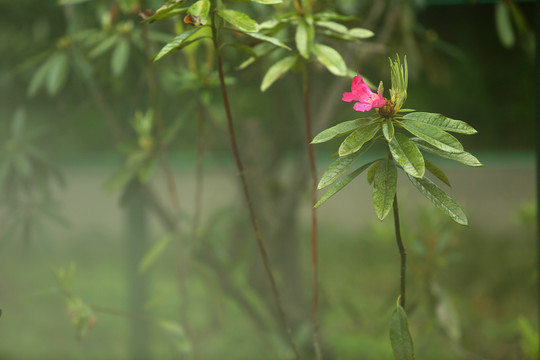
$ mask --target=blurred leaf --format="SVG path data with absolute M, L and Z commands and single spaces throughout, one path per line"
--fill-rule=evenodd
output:
M 450 339 L 456 342 L 461 338 L 461 332 L 459 316 L 458 312 L 450 298 L 446 294 L 439 286 L 433 285 L 431 290 L 433 291 L 436 298 L 438 300 L 435 308 L 435 312 L 438 320 L 443 330 Z
M 443 130 L 457 133 L 470 134 L 474 134 L 478 132 L 475 129 L 464 121 L 451 119 L 437 113 L 415 112 L 407 114 L 402 118 L 425 123 L 441 128 Z
M 346 76 L 347 72 L 347 67 L 343 59 L 339 53 L 334 49 L 328 46 L 320 44 L 315 44 L 313 47 L 313 52 L 317 58 L 318 61 L 322 64 L 333 74 L 337 76 Z
M 390 339 L 395 360 L 414 360 L 415 358 L 413 341 L 409 331 L 407 316 L 404 309 L 399 304 L 393 312 L 390 323 Z
M 143 183 L 147 182 L 153 174 L 157 164 L 157 160 L 155 157 L 151 157 L 147 159 L 139 166 L 139 167 L 137 171 L 139 180 Z
M 167 7 L 163 7 L 157 10 L 155 14 L 147 18 L 142 21 L 143 23 L 161 20 L 177 15 L 185 11 L 187 11 L 187 8 L 177 9 L 183 2 L 184 1 L 177 1 L 173 3 L 169 3 Z
M 444 172 L 439 168 L 428 160 L 424 159 L 425 163 L 425 168 L 429 171 L 440 180 L 446 184 L 451 187 L 449 180 Z
M 409 175 L 408 176 L 415 187 L 425 196 L 438 208 L 453 219 L 456 222 L 462 225 L 468 225 L 467 217 L 459 205 L 452 199 L 441 189 L 428 178 L 415 178 Z
M 511 15 L 510 11 L 507 5 L 504 1 L 498 1 L 495 7 L 495 22 L 498 35 L 501 42 L 504 47 L 508 48 L 512 47 L 515 43 L 515 37 L 513 27 L 512 29 Z
M 272 84 L 293 67 L 296 62 L 298 58 L 297 55 L 292 55 L 284 58 L 277 62 L 269 68 L 262 81 L 261 88 L 260 88 L 262 92 L 269 88 Z
M 345 26 L 341 24 L 335 22 L 329 21 L 316 21 L 315 24 L 319 26 L 323 27 L 338 33 L 347 34 L 349 29 Z
M 166 248 L 169 243 L 174 240 L 174 236 L 171 234 L 165 234 L 160 237 L 146 253 L 142 259 L 139 264 L 139 272 L 142 273 L 146 272 L 151 265 L 153 265 Z
M 58 0 L 58 5 L 68 5 L 80 3 L 90 1 L 88 0 Z
M 291 50 L 292 49 L 278 39 L 274 37 L 268 36 L 261 33 L 255 32 L 248 32 L 240 31 L 243 33 L 247 35 L 256 39 L 261 40 L 276 46 L 279 47 L 283 48 L 287 50 Z M 261 54 L 260 54 L 259 56 L 265 56 Z M 274 49 L 270 49 L 271 51 Z
M 436 148 L 430 144 L 421 139 L 417 138 L 410 139 L 415 142 L 420 149 L 442 157 L 457 161 L 469 166 L 479 167 L 484 165 L 478 161 L 478 159 L 471 154 L 467 152 L 455 153 L 449 153 Z
M 325 142 L 333 139 L 337 137 L 345 135 L 351 132 L 361 126 L 373 123 L 373 118 L 360 118 L 355 120 L 347 121 L 343 122 L 336 125 L 321 132 L 313 139 L 311 143 L 313 144 Z
M 114 191 L 124 187 L 135 175 L 135 170 L 131 168 L 125 168 L 118 171 L 112 175 L 104 182 L 103 187 L 110 191 Z
M 295 39 L 296 46 L 301 56 L 306 59 L 309 59 L 311 51 L 313 46 L 314 32 L 313 26 L 308 24 L 304 19 L 300 19 L 297 25 Z
M 225 43 L 220 46 L 222 47 L 232 47 L 249 55 L 253 57 L 256 57 L 257 55 L 253 49 L 249 46 L 241 44 L 235 43 Z
M 68 63 L 67 54 L 63 52 L 58 52 L 49 60 L 50 64 L 48 68 L 47 89 L 49 95 L 54 96 L 61 90 L 65 83 L 67 78 L 68 70 Z
M 340 146 L 338 150 L 339 156 L 344 156 L 355 152 L 359 150 L 362 146 L 365 143 L 373 138 L 380 128 L 380 124 L 375 122 L 365 124 L 361 125 L 349 135 L 345 139 Z
M 158 320 L 157 324 L 167 336 L 174 347 L 178 353 L 182 354 L 186 354 L 191 352 L 191 345 L 185 333 L 183 328 L 177 323 L 169 321 L 163 320 Z
M 118 40 L 119 36 L 118 34 L 112 34 L 104 39 L 104 40 L 99 42 L 97 46 L 96 46 L 89 52 L 88 56 L 91 58 L 95 58 L 107 51 L 115 45 Z
M 257 22 L 249 17 L 247 14 L 235 10 L 227 9 L 218 9 L 217 12 L 218 15 L 231 24 L 237 27 L 239 30 L 247 32 L 259 32 L 259 26 Z
M 66 305 L 69 316 L 76 327 L 78 331 L 78 337 L 82 338 L 87 332 L 96 322 L 96 318 L 91 309 L 81 298 L 74 296 L 68 296 L 66 299 Z
M 53 55 L 46 60 L 34 73 L 30 82 L 27 93 L 30 97 L 34 96 L 37 92 L 43 85 L 49 73 L 49 69 L 52 63 Z
M 259 3 L 264 5 L 268 5 L 279 4 L 283 2 L 283 0 L 249 0 L 252 2 Z
M 32 172 L 32 167 L 28 159 L 25 154 L 17 152 L 18 153 L 14 153 L 13 160 L 14 167 L 21 177 L 25 178 L 29 178 L 31 176 Z
M 328 168 L 323 174 L 318 184 L 317 189 L 322 189 L 331 184 L 345 172 L 347 171 L 354 161 L 358 159 L 362 153 L 361 151 L 345 156 L 337 158 Z
M 534 329 L 530 322 L 524 317 L 520 316 L 518 320 L 518 324 L 521 337 L 521 346 L 525 353 L 533 359 L 537 359 L 539 356 L 539 336 L 538 331 Z
M 393 157 L 396 161 L 396 162 L 402 166 L 404 171 L 415 177 L 424 177 L 425 169 L 424 159 L 420 151 L 413 141 L 412 141 L 405 135 L 401 133 L 396 133 L 393 139 L 388 144 Z
M 11 135 L 13 139 L 18 139 L 22 137 L 24 133 L 24 129 L 26 120 L 26 110 L 22 108 L 18 108 L 15 113 L 12 120 L 11 125 Z
M 206 25 L 208 21 L 208 16 L 210 9 L 211 4 L 210 0 L 199 0 L 192 5 L 188 8 L 187 13 L 197 18 L 201 25 Z
M 360 39 L 363 39 L 370 38 L 374 36 L 374 33 L 370 30 L 362 28 L 350 28 L 347 34 L 352 37 Z
M 357 17 L 351 16 L 340 15 L 340 14 L 333 12 L 320 12 L 316 14 L 315 13 L 314 18 L 317 20 L 324 20 L 345 21 L 353 21 L 358 19 Z
M 411 133 L 417 136 L 439 149 L 451 153 L 460 153 L 464 151 L 463 147 L 459 141 L 456 138 L 437 127 L 429 124 L 413 120 L 403 119 L 400 123 L 403 127 Z
M 391 118 L 387 118 L 383 120 L 382 125 L 382 131 L 384 136 L 387 141 L 391 141 L 394 136 L 394 127 Z
M 382 221 L 388 214 L 392 208 L 396 191 L 397 181 L 397 169 L 393 160 L 389 157 L 388 157 L 378 165 L 373 181 L 373 191 L 372 196 L 374 208 L 377 216 Z
M 112 54 L 111 61 L 111 68 L 113 76 L 120 76 L 124 71 L 128 62 L 129 58 L 130 48 L 128 39 L 121 39 L 116 46 Z
M 190 36 L 194 34 L 198 31 L 203 28 L 202 26 L 200 27 L 193 27 L 183 32 L 179 35 L 174 38 L 166 45 L 153 57 L 152 61 L 155 62 L 172 53 L 179 50 L 183 47 L 190 42 L 186 41 L 190 38 Z
M 361 166 L 361 167 L 352 172 L 346 176 L 337 181 L 331 188 L 324 193 L 315 205 L 314 208 L 317 208 L 327 201 L 331 197 L 346 186 L 349 183 L 366 169 L 373 163 L 371 162 Z

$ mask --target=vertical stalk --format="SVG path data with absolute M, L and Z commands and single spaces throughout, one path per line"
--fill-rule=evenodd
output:
M 212 26 L 213 40 L 215 49 L 215 53 L 223 101 L 226 114 L 230 140 L 238 172 L 242 185 L 245 198 L 249 211 L 250 217 L 256 236 L 259 249 L 267 275 L 269 279 L 282 325 L 285 329 L 288 339 L 297 359 L 301 358 L 299 351 L 292 336 L 292 332 L 288 323 L 276 283 L 271 270 L 265 244 L 262 236 L 245 176 L 243 164 L 239 152 L 229 103 L 227 90 L 224 77 L 222 62 L 215 24 L 215 17 L 212 22 Z
M 203 163 L 205 147 L 204 140 L 205 118 L 205 114 L 204 107 L 201 102 L 199 105 L 199 113 L 197 125 L 198 127 L 197 152 L 196 180 L 194 202 L 194 213 L 191 233 L 192 243 L 198 238 L 197 233 L 200 221 L 202 210 L 202 200 L 203 178 Z
M 312 180 L 312 189 L 311 215 L 312 219 L 311 224 L 311 236 L 312 258 L 312 311 L 313 333 L 313 343 L 317 360 L 322 360 L 322 353 L 320 347 L 318 332 L 319 328 L 318 317 L 318 284 L 317 229 L 317 214 L 315 206 L 317 199 L 316 193 L 317 191 L 317 170 L 314 153 L 313 145 L 311 144 L 312 138 L 312 125 L 310 111 L 308 73 L 307 64 L 304 64 L 303 71 L 303 90 L 306 128 L 306 137 Z
M 395 234 L 398 247 L 401 259 L 400 276 L 400 299 L 399 297 L 400 306 L 405 309 L 406 299 L 406 256 L 407 254 L 401 238 L 400 226 L 399 217 L 398 207 L 397 192 L 394 198 L 393 206 L 393 210 L 395 230 Z

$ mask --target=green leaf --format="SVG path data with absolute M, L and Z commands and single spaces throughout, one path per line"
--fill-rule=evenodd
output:
M 129 59 L 129 51 L 130 53 L 129 41 L 126 39 L 121 39 L 118 43 L 112 55 L 111 60 L 111 66 L 112 72 L 114 76 L 118 76 L 122 74 L 125 69 Z
M 413 120 L 404 119 L 400 121 L 400 124 L 411 133 L 421 138 L 430 144 L 444 151 L 451 153 L 460 153 L 464 151 L 463 147 L 459 141 L 456 138 L 442 130 L 436 126 Z
M 382 131 L 384 136 L 387 141 L 391 141 L 394 135 L 394 125 L 393 127 L 392 119 L 388 118 L 382 122 Z
M 271 44 L 285 49 L 290 51 L 292 49 L 278 39 L 274 37 L 268 36 L 261 33 L 255 32 L 248 32 L 240 31 L 243 33 L 249 36 L 259 40 L 264 41 Z M 268 51 L 273 51 L 273 49 L 269 49 Z M 259 55 L 259 57 L 263 56 L 265 55 Z
M 415 358 L 413 341 L 409 331 L 407 316 L 404 309 L 398 304 L 396 308 L 393 312 L 390 323 L 390 340 L 395 360 L 414 360 Z
M 335 22 L 329 21 L 316 21 L 315 24 L 322 27 L 326 28 L 335 32 L 343 34 L 347 34 L 349 30 L 348 29 L 347 27 L 341 24 Z
M 181 325 L 175 322 L 164 320 L 157 320 L 156 323 L 166 335 L 173 347 L 178 353 L 183 355 L 191 353 L 192 347 L 190 342 L 186 335 L 184 330 Z
M 124 187 L 135 175 L 135 169 L 129 168 L 125 168 L 118 171 L 112 175 L 104 182 L 103 187 L 104 188 L 110 191 L 114 191 Z
M 49 95 L 54 96 L 61 90 L 65 83 L 67 78 L 68 72 L 68 61 L 67 54 L 63 52 L 59 52 L 50 60 L 50 64 L 48 68 L 47 86 L 47 90 Z
M 179 50 L 190 42 L 186 40 L 188 40 L 192 34 L 194 34 L 198 31 L 204 27 L 192 27 L 180 34 L 174 38 L 167 44 L 153 57 L 152 61 L 155 62 L 172 53 Z
M 329 185 L 335 182 L 339 176 L 346 172 L 355 160 L 359 158 L 359 156 L 367 151 L 371 146 L 374 142 L 368 142 L 370 143 L 365 143 L 361 150 L 349 155 L 337 158 L 328 168 L 323 174 L 317 188 L 320 190 Z
M 119 36 L 118 34 L 114 34 L 109 37 L 107 37 L 91 50 L 88 55 L 92 59 L 97 57 L 107 51 L 116 44 L 117 41 Z
M 206 25 L 208 21 L 208 16 L 210 9 L 211 4 L 210 0 L 199 0 L 193 4 L 188 8 L 187 13 L 198 19 L 201 25 Z
M 373 37 L 374 33 L 370 30 L 362 28 L 352 28 L 348 30 L 347 34 L 352 37 L 360 39 L 364 39 Z
M 370 185 L 372 185 L 377 169 L 381 163 L 382 162 L 385 160 L 381 159 L 376 161 L 369 167 L 367 174 L 367 180 Z
M 371 122 L 366 124 L 361 125 L 349 135 L 345 139 L 340 146 L 338 152 L 340 156 L 344 156 L 353 153 L 357 151 L 361 148 L 363 144 L 372 139 L 378 131 L 380 127 L 380 124 L 375 122 Z
M 42 87 L 46 80 L 49 73 L 49 69 L 52 63 L 51 61 L 55 55 L 52 55 L 37 69 L 33 75 L 29 85 L 27 93 L 30 97 L 34 96 L 41 87 Z
M 366 169 L 373 163 L 371 162 L 366 164 L 365 164 L 351 173 L 345 176 L 338 181 L 328 190 L 323 194 L 319 200 L 315 205 L 314 208 L 317 208 L 327 201 L 331 197 L 346 186 L 349 183 Z
M 461 207 L 442 190 L 428 178 L 415 178 L 409 175 L 408 176 L 415 187 L 437 207 L 450 217 L 456 222 L 463 225 L 468 225 L 468 221 L 466 216 Z
M 164 234 L 158 239 L 146 253 L 142 259 L 139 264 L 139 272 L 142 273 L 146 272 L 150 266 L 154 263 L 163 252 L 167 246 L 175 237 L 171 234 Z
M 511 18 L 511 14 L 507 4 L 503 1 L 498 1 L 495 7 L 495 19 L 496 27 L 499 38 L 501 42 L 504 47 L 508 48 L 512 47 L 515 43 L 515 38 L 514 31 L 512 27 Z
M 257 55 L 253 49 L 249 46 L 241 44 L 235 43 L 225 43 L 221 45 L 222 48 L 227 47 L 232 47 L 249 55 L 253 57 L 256 57 Z
M 238 28 L 239 30 L 247 32 L 259 32 L 259 26 L 257 22 L 249 17 L 247 14 L 235 10 L 227 9 L 218 9 L 216 13 L 226 21 Z
M 284 74 L 291 69 L 298 59 L 297 55 L 292 55 L 282 59 L 271 66 L 265 75 L 262 81 L 261 88 L 263 92 L 267 89 L 278 79 Z
M 389 147 L 394 160 L 402 166 L 404 171 L 415 177 L 424 177 L 425 169 L 424 159 L 420 151 L 413 141 L 412 141 L 405 135 L 401 133 L 396 133 L 393 139 L 389 143 Z
M 451 119 L 437 113 L 416 112 L 406 114 L 403 118 L 405 119 L 412 120 L 425 123 L 439 127 L 443 130 L 457 133 L 470 134 L 474 134 L 478 132 L 475 129 L 464 121 Z
M 343 122 L 336 125 L 321 132 L 312 140 L 311 144 L 322 143 L 331 140 L 337 137 L 345 135 L 351 132 L 361 126 L 373 123 L 373 120 L 370 118 L 360 118 L 355 120 L 347 121 Z
M 433 175 L 446 184 L 451 187 L 449 180 L 444 172 L 439 168 L 428 160 L 424 159 L 425 163 L 425 168 L 433 174 Z
M 471 154 L 467 152 L 455 153 L 449 153 L 436 148 L 430 144 L 423 140 L 418 138 L 412 138 L 411 140 L 415 142 L 420 149 L 442 157 L 449 159 L 454 160 L 469 166 L 477 167 L 484 166 L 476 157 Z
M 315 13 L 314 18 L 317 20 L 324 20 L 345 21 L 351 21 L 358 20 L 358 18 L 353 16 L 349 16 L 341 15 L 337 13 L 333 12 L 320 12 L 316 14 Z
M 296 46 L 301 56 L 306 59 L 309 59 L 313 46 L 314 32 L 313 26 L 308 24 L 307 22 L 302 19 L 298 22 L 295 36 L 295 40 Z
M 313 51 L 318 61 L 322 64 L 333 74 L 337 76 L 347 76 L 347 67 L 344 60 L 338 52 L 334 49 L 328 46 L 320 44 L 315 44 L 313 47 Z
M 385 160 L 380 163 L 375 173 L 373 181 L 373 191 L 372 195 L 373 203 L 377 217 L 382 220 L 388 215 L 393 205 L 397 184 L 397 168 L 392 158 L 387 157 Z
M 268 5 L 279 4 L 283 2 L 283 0 L 249 0 L 252 2 L 259 3 L 264 5 Z
M 176 15 L 183 12 L 187 10 L 187 8 L 177 9 L 184 1 L 175 1 L 175 2 L 167 4 L 158 9 L 155 14 L 147 18 L 142 21 L 143 23 L 166 19 Z

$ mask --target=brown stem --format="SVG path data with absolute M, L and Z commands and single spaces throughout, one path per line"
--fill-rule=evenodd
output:
M 318 332 L 319 328 L 318 317 L 318 288 L 317 243 L 317 214 L 315 206 L 317 199 L 317 170 L 314 153 L 313 145 L 311 144 L 312 138 L 312 125 L 310 112 L 308 74 L 306 63 L 303 70 L 303 88 L 306 130 L 306 136 L 308 151 L 312 180 L 312 187 L 311 218 L 312 216 L 311 229 L 312 265 L 312 311 L 313 333 L 313 343 L 317 360 L 322 360 L 322 354 L 320 346 Z
M 405 310 L 406 298 L 406 257 L 407 253 L 402 241 L 401 237 L 398 207 L 397 192 L 394 198 L 393 209 L 395 230 L 395 234 L 398 247 L 401 259 L 400 276 L 400 304 Z
M 256 236 L 259 249 L 267 275 L 269 279 L 276 304 L 281 321 L 286 331 L 287 337 L 293 349 L 297 359 L 301 358 L 300 354 L 295 342 L 283 308 L 276 282 L 272 273 L 267 253 L 253 205 L 245 176 L 243 164 L 238 149 L 228 98 L 219 46 L 217 43 L 216 28 L 212 25 L 213 36 L 215 48 L 215 53 L 222 94 L 227 121 L 231 144 L 235 159 L 238 172 L 241 182 L 246 202 L 248 206 L 250 217 Z

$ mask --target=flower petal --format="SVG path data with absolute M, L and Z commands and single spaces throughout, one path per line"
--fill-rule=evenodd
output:
M 343 93 L 342 101 L 349 102 L 355 101 L 358 100 L 357 96 L 355 96 L 355 94 L 351 92 L 347 92 Z

